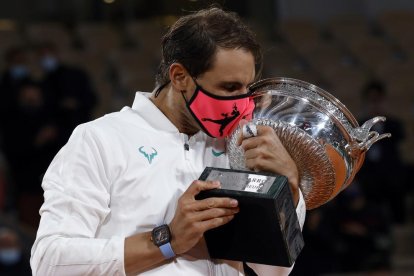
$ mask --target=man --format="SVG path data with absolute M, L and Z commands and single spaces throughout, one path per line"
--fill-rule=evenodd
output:
M 359 121 L 361 124 L 370 118 L 381 115 L 386 116 L 386 121 L 376 124 L 372 129 L 380 133 L 392 133 L 391 139 L 385 139 L 380 143 L 375 143 L 367 153 L 363 166 L 357 176 L 357 180 L 360 182 L 362 190 L 368 201 L 378 206 L 377 211 L 383 210 L 384 214 L 389 214 L 392 222 L 400 224 L 404 222 L 406 216 L 405 211 L 405 199 L 408 189 L 407 173 L 404 169 L 405 165 L 399 149 L 405 138 L 405 131 L 403 121 L 389 113 L 387 109 L 388 99 L 388 88 L 383 82 L 376 80 L 370 80 L 363 88 L 361 92 L 362 100 L 364 108 L 363 113 Z
M 21 83 L 16 92 L 16 104 L 14 116 L 9 116 L 4 125 L 4 151 L 9 167 L 10 176 L 13 181 L 10 187 L 14 188 L 8 193 L 8 199 L 15 202 L 20 221 L 35 228 L 38 227 L 40 218 L 38 211 L 43 202 L 43 191 L 41 187 L 41 178 L 52 160 L 62 145 L 59 141 L 60 132 L 53 111 L 48 108 L 43 91 L 37 82 L 27 80 Z
M 96 95 L 89 75 L 84 70 L 73 65 L 66 64 L 60 57 L 59 50 L 54 43 L 46 42 L 39 45 L 37 49 L 40 67 L 43 71 L 42 87 L 47 98 L 47 104 L 53 106 L 55 110 L 61 130 L 61 137 L 64 141 L 62 145 L 66 142 L 74 128 L 80 124 L 88 121 L 92 118 L 93 112 L 98 100 Z
M 27 53 L 25 48 L 19 46 L 15 46 L 7 50 L 5 54 L 4 59 L 6 67 L 4 71 L 0 73 L 0 135 L 3 130 L 4 120 L 9 117 L 11 113 L 15 114 L 17 105 L 17 92 L 21 84 L 27 81 L 31 80 L 31 73 L 29 69 Z
M 126 274 L 161 275 L 244 275 L 242 262 L 210 259 L 203 237 L 203 232 L 229 222 L 239 211 L 236 200 L 228 198 L 212 198 L 204 200 L 194 200 L 200 191 L 219 187 L 219 183 L 196 180 L 206 166 L 228 167 L 228 161 L 224 147 L 224 139 L 242 118 L 251 118 L 252 102 L 246 88 L 254 81 L 256 73 L 255 64 L 260 65 L 260 49 L 252 34 L 236 15 L 214 7 L 181 18 L 169 29 L 162 42 L 163 58 L 156 78 L 158 87 L 148 98 L 138 92 L 132 107 L 80 126 L 74 132 L 67 145 L 58 153 L 44 177 L 45 202 L 41 210 L 42 218 L 32 253 L 31 263 L 34 275 L 122 275 Z M 277 172 L 288 177 L 302 225 L 304 215 L 304 202 L 298 187 L 298 172 L 295 164 L 270 128 L 258 127 L 258 135 L 240 142 L 246 153 L 246 163 L 251 170 Z M 220 125 L 202 118 L 216 119 L 223 113 L 232 112 L 235 102 L 241 115 L 220 134 Z M 248 264 L 259 274 L 287 274 L 291 269 L 255 264 Z
M 4 226 L 0 226 L 0 275 L 5 276 L 19 275 L 24 276 L 31 275 L 30 267 L 28 261 L 28 256 L 24 253 L 23 246 L 23 242 L 18 232 L 13 229 Z

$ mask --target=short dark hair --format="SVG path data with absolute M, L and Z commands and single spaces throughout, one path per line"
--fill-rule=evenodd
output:
M 241 18 L 235 13 L 231 12 L 227 12 L 217 7 L 212 7 L 182 17 L 175 22 L 163 37 L 161 43 L 162 57 L 156 77 L 156 86 L 166 85 L 169 81 L 169 77 L 168 73 L 170 65 L 175 62 L 181 63 L 189 72 L 192 76 L 196 77 L 210 69 L 212 65 L 214 56 L 219 47 L 227 49 L 243 49 L 251 52 L 255 60 L 257 76 L 259 75 L 262 67 L 262 55 L 260 46 L 254 34 L 248 26 L 242 22 Z

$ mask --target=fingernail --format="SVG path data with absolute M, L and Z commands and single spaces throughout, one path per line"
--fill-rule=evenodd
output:
M 230 203 L 232 207 L 236 207 L 238 205 L 238 201 L 234 199 L 233 198 L 230 202 Z
M 213 181 L 213 185 L 218 188 L 221 186 L 220 182 L 218 181 Z

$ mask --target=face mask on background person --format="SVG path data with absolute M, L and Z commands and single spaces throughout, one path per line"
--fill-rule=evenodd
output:
M 54 58 L 56 57 L 50 55 L 46 55 L 41 59 L 40 64 L 43 69 L 48 72 L 54 71 L 58 66 L 59 64 L 57 58 Z
M 21 250 L 18 248 L 3 248 L 5 249 L 0 249 L 0 263 L 7 266 L 13 265 L 17 263 L 21 260 L 22 254 Z
M 13 65 L 10 69 L 10 74 L 13 79 L 18 80 L 22 79 L 28 75 L 28 70 L 26 66 L 24 65 Z

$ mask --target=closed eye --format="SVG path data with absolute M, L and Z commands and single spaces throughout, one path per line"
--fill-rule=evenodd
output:
M 225 91 L 229 92 L 233 92 L 241 90 L 243 86 L 241 83 L 224 83 L 221 86 Z

